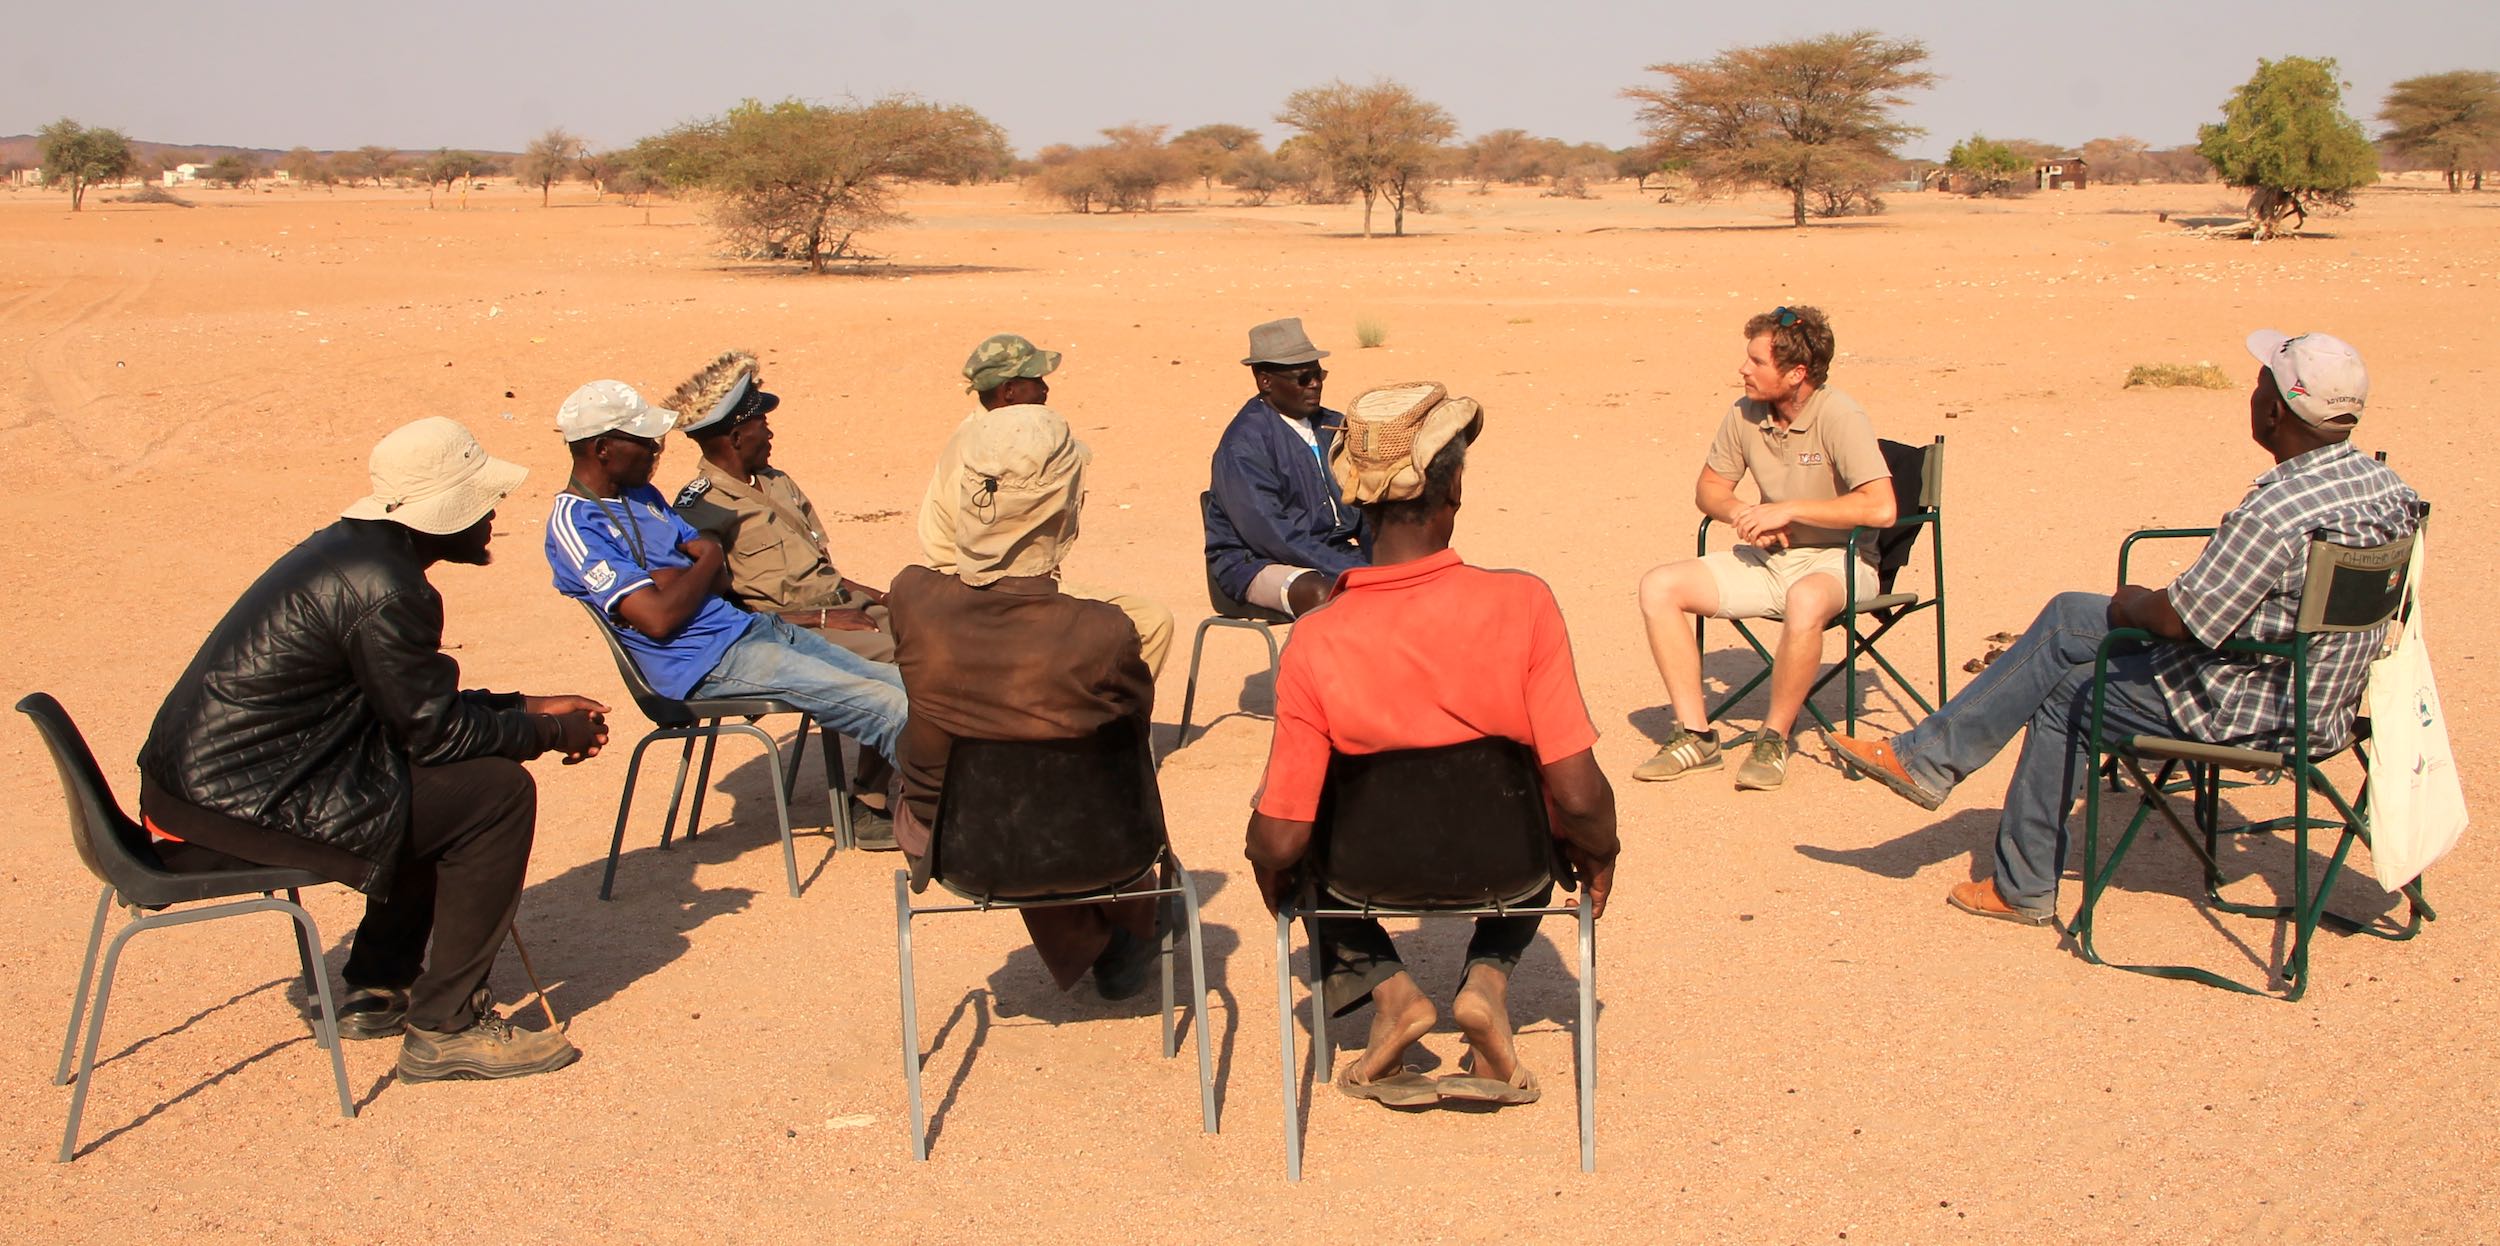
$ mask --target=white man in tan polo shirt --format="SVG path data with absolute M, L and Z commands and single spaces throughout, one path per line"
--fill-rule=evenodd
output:
M 1851 527 L 1883 528 L 1896 521 L 1896 504 L 1889 473 L 1864 408 L 1826 382 L 1836 343 L 1826 317 L 1816 308 L 1799 306 L 1754 316 L 1745 324 L 1746 354 L 1738 373 L 1745 393 L 1724 416 L 1696 484 L 1696 504 L 1709 518 L 1734 528 L 1741 542 L 1734 549 L 1654 567 L 1640 581 L 1639 598 L 1648 638 L 1679 725 L 1654 756 L 1633 771 L 1636 779 L 1661 782 L 1723 765 L 1722 742 L 1707 716 L 1694 616 L 1780 620 L 1763 726 L 1734 778 L 1739 790 L 1772 790 L 1783 786 L 1793 727 L 1821 663 L 1824 631 L 1847 602 L 1845 575 L 1855 575 L 1860 597 L 1876 593 L 1872 539 L 1847 549 Z M 1750 475 L 1762 500 L 1747 503 L 1735 489 Z

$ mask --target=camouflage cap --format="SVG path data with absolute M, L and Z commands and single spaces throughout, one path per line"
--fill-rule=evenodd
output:
M 972 393 L 988 393 L 1012 378 L 1040 378 L 1054 371 L 1062 359 L 1059 352 L 1040 349 L 1024 337 L 1013 334 L 998 334 L 987 338 L 973 350 L 962 370 Z

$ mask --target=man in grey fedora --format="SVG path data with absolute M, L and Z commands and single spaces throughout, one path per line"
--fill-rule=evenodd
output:
M 1342 435 L 1344 416 L 1321 403 L 1326 371 L 1318 362 L 1330 353 L 1314 346 L 1298 318 L 1284 318 L 1253 326 L 1244 363 L 1251 369 L 1257 393 L 1241 407 L 1220 438 L 1212 457 L 1210 490 L 1203 508 L 1208 569 L 1219 590 L 1237 601 L 1295 616 L 1324 601 L 1341 571 L 1368 564 L 1366 521 L 1357 509 L 1347 506 L 1326 464 L 1335 440 Z

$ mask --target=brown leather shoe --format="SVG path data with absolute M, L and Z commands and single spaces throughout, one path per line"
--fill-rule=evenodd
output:
M 1931 811 L 1939 809 L 1946 795 L 1932 791 L 1911 776 L 1895 754 L 1888 739 L 1867 741 L 1817 728 L 1822 741 L 1844 768 L 1851 772 L 1877 781 L 1897 794 Z
M 2009 905 L 2000 897 L 1993 879 L 1958 883 L 1948 893 L 1948 904 L 1969 914 L 2031 926 L 2047 925 L 2054 920 L 2055 912 L 2022 909 Z

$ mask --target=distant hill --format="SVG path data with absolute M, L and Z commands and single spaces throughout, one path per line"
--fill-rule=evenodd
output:
M 164 167 L 185 162 L 207 163 L 229 154 L 239 154 L 250 158 L 263 167 L 275 167 L 287 150 L 212 144 L 167 143 L 133 138 L 132 148 L 140 164 L 147 167 Z M 40 144 L 36 135 L 20 134 L 0 137 L 0 164 L 13 163 L 32 168 L 40 163 Z M 396 154 L 402 161 L 419 160 L 432 155 L 435 149 L 399 150 Z M 470 149 L 479 155 L 498 160 L 508 160 L 519 154 L 512 152 Z M 317 153 L 326 156 L 338 154 L 331 150 L 316 149 Z

